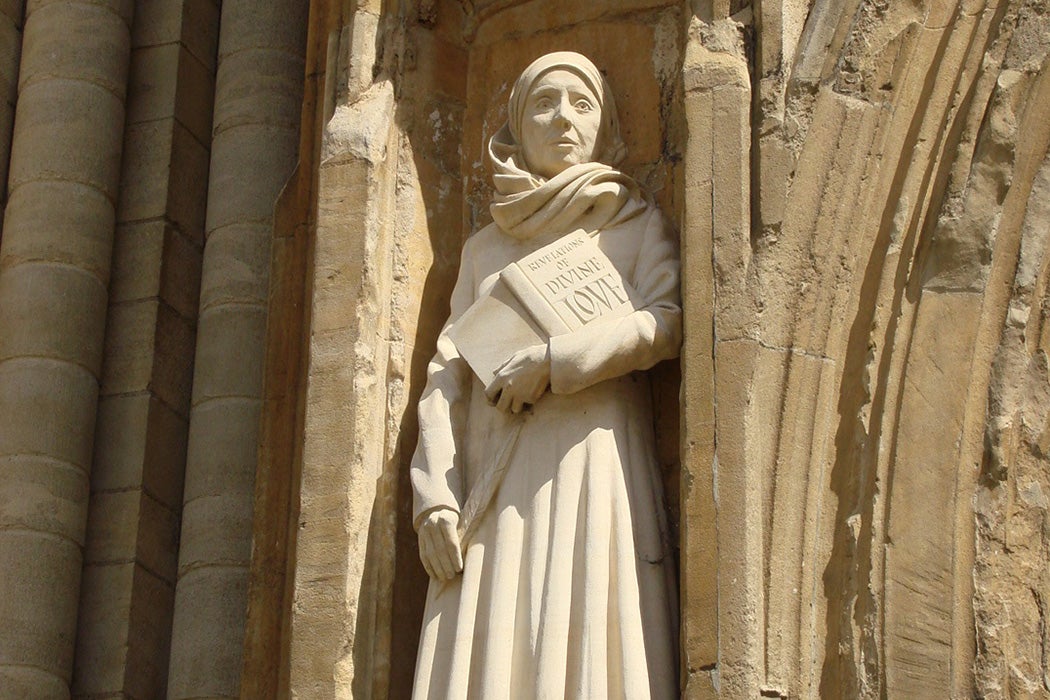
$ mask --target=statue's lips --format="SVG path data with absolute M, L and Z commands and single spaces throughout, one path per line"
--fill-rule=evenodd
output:
M 557 147 L 564 147 L 571 148 L 576 146 L 579 144 L 572 139 L 562 138 L 556 140 L 551 143 L 552 146 Z

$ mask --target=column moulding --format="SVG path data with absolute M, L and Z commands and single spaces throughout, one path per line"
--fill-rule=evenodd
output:
M 0 594 L 0 683 L 9 697 L 69 695 L 88 498 L 88 479 L 96 414 L 120 161 L 130 43 L 131 3 L 107 4 L 67 1 L 36 5 L 26 16 L 22 40 L 20 87 L 10 152 L 9 191 L 18 193 L 6 207 L 0 265 L 0 416 L 0 568 L 10 573 Z M 46 195 L 48 184 L 64 188 L 69 182 L 86 185 L 83 196 L 67 198 L 60 207 L 42 206 L 31 194 Z M 93 61 L 78 60 L 89 53 Z
M 759 619 L 762 612 L 760 499 L 756 491 L 759 480 L 745 453 L 749 437 L 739 418 L 747 413 L 748 387 L 753 378 L 755 346 L 719 339 L 728 300 L 739 294 L 732 279 L 744 280 L 750 256 L 750 205 L 751 81 L 742 46 L 736 54 L 705 47 L 702 30 L 728 21 L 727 34 L 739 32 L 733 20 L 717 19 L 712 26 L 695 17 L 689 31 L 682 68 L 687 136 L 682 244 L 684 333 L 682 356 L 682 433 L 681 574 L 683 698 L 759 697 L 764 652 Z
M 205 236 L 178 571 L 168 683 L 168 698 L 235 697 L 240 693 L 252 534 L 254 486 L 261 405 L 272 222 L 275 202 L 296 164 L 305 48 L 306 4 L 296 0 L 229 0 L 222 2 Z

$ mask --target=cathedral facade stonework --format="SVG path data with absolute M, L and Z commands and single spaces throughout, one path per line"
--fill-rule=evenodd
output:
M 645 211 L 660 212 L 676 251 L 681 352 L 647 369 L 626 435 L 645 435 L 653 477 L 642 493 L 662 494 L 659 555 L 635 539 L 639 557 L 667 566 L 676 632 L 672 681 L 649 684 L 691 698 L 1012 698 L 1050 695 L 1050 368 L 1050 8 L 1044 0 L 354 0 L 4 0 L 0 10 L 0 514 L 0 698 L 405 698 L 411 695 L 429 578 L 421 561 L 411 471 L 426 410 L 419 408 L 466 247 L 495 225 L 489 204 L 556 180 L 558 169 L 505 167 L 491 157 L 515 82 L 538 56 L 578 51 L 595 66 L 577 74 L 602 107 L 614 102 L 624 154 L 613 173 L 645 194 Z M 492 501 L 527 510 L 520 479 Z M 564 412 L 549 436 L 581 422 Z M 571 164 L 601 169 L 597 150 Z M 584 405 L 590 416 L 620 399 Z M 550 447 L 530 435 L 530 454 Z

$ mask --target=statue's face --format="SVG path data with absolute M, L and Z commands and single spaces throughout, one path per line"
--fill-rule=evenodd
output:
M 572 165 L 594 160 L 597 150 L 601 113 L 598 100 L 582 80 L 574 73 L 563 70 L 553 70 L 543 75 L 534 85 L 525 102 L 521 137 L 525 160 L 531 172 L 550 179 Z

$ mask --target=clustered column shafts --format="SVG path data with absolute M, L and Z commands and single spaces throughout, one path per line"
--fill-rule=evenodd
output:
M 228 0 L 222 4 L 206 230 L 177 585 L 169 673 L 168 698 L 238 695 L 251 551 L 252 509 L 258 428 L 261 404 L 273 203 L 296 164 L 304 63 L 307 4 L 298 0 L 279 0 L 261 5 L 253 0 Z
M 0 483 L 0 682 L 6 697 L 68 697 L 74 644 L 91 459 L 107 302 L 107 292 L 123 134 L 126 84 L 130 49 L 131 0 L 92 1 L 35 2 L 25 19 L 2 246 L 0 250 Z
M 199 294 L 219 17 L 218 0 L 168 0 L 138 3 L 132 28 L 121 185 L 111 267 L 104 356 L 98 406 L 72 686 L 74 698 L 163 698 L 166 692 L 189 415 L 195 330 Z

